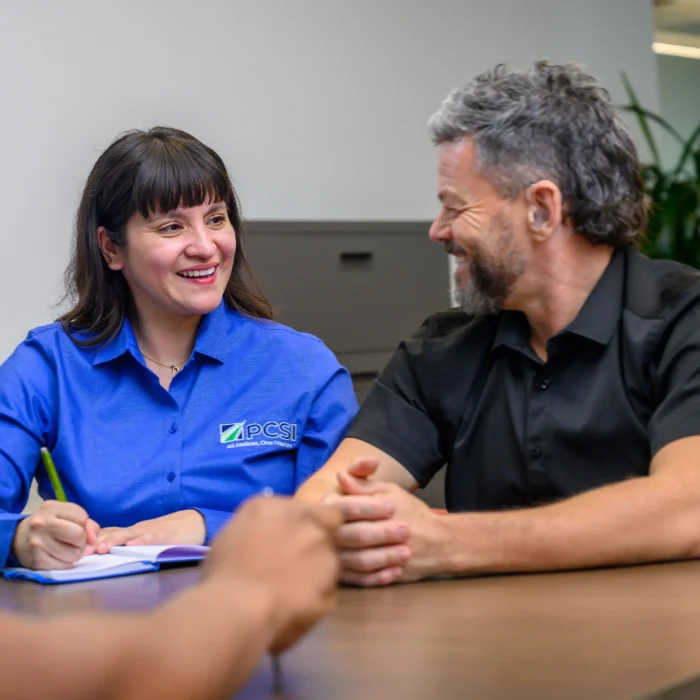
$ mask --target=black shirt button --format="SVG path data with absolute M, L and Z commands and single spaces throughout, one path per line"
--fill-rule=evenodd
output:
M 530 453 L 530 454 L 533 459 L 537 459 L 542 456 L 542 451 L 540 447 L 534 446 L 536 447 L 531 448 Z
M 545 391 L 548 388 L 549 384 L 549 380 L 547 379 L 543 379 L 540 384 L 539 387 L 541 391 Z
M 176 431 L 177 433 L 177 425 L 176 423 L 172 423 L 169 428 L 169 432 L 173 435 Z
M 168 481 L 171 482 L 175 479 L 175 473 L 171 471 L 171 472 L 168 473 L 166 478 L 167 478 Z

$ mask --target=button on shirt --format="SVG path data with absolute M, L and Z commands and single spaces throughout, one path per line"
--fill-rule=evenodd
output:
M 538 505 L 635 476 L 648 475 L 651 458 L 667 443 L 700 433 L 700 272 L 674 262 L 650 260 L 634 249 L 617 251 L 574 321 L 547 342 L 547 361 L 542 361 L 530 346 L 530 327 L 524 314 L 510 311 L 474 318 L 455 310 L 430 317 L 413 337 L 402 343 L 366 399 L 348 434 L 374 445 L 397 459 L 423 486 L 446 463 L 446 502 L 451 511 L 492 510 Z
M 0 369 L 0 566 L 6 562 L 16 525 L 27 499 L 32 478 L 36 475 L 42 497 L 54 498 L 47 475 L 40 464 L 39 447 L 48 445 L 69 500 L 80 505 L 102 526 L 125 526 L 185 509 L 196 509 L 204 516 L 208 542 L 244 498 L 265 491 L 288 495 L 325 462 L 344 435 L 358 407 L 349 375 L 319 339 L 272 322 L 252 319 L 222 305 L 202 320 L 192 356 L 165 391 L 146 366 L 130 324 L 126 321 L 116 339 L 100 348 L 78 347 L 57 323 L 33 330 Z

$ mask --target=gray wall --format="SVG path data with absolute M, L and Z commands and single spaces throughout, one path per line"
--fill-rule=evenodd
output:
M 632 0 L 360 0 L 340 3 L 329 0 L 205 0 L 184 3 L 177 0 L 0 0 L 0 125 L 3 135 L 0 192 L 2 196 L 0 361 L 31 328 L 52 318 L 69 252 L 72 223 L 82 184 L 98 153 L 123 129 L 166 123 L 189 130 L 219 150 L 235 177 L 247 217 L 269 219 L 426 219 L 435 214 L 435 155 L 426 137 L 425 122 L 449 89 L 500 60 L 519 65 L 540 57 L 584 62 L 620 97 L 619 69 L 628 70 L 646 103 L 656 107 L 655 63 L 650 48 L 653 21 L 651 3 Z
M 659 107 L 661 115 L 686 139 L 700 123 L 700 60 L 662 55 L 657 56 L 659 91 Z M 663 164 L 671 168 L 676 162 L 682 151 L 676 140 L 662 135 L 661 142 Z

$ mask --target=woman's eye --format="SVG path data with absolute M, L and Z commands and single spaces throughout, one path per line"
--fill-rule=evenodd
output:
M 181 225 L 177 223 L 172 223 L 164 226 L 159 229 L 159 232 L 164 233 L 178 233 L 181 229 Z
M 223 215 L 217 215 L 212 217 L 209 221 L 210 225 L 219 226 L 217 225 L 221 225 L 226 222 L 226 217 Z

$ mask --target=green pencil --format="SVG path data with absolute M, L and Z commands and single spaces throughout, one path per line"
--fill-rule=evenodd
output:
M 67 499 L 57 471 L 49 451 L 46 447 L 41 447 L 40 450 L 41 458 L 48 475 L 57 500 L 63 502 L 67 502 Z

